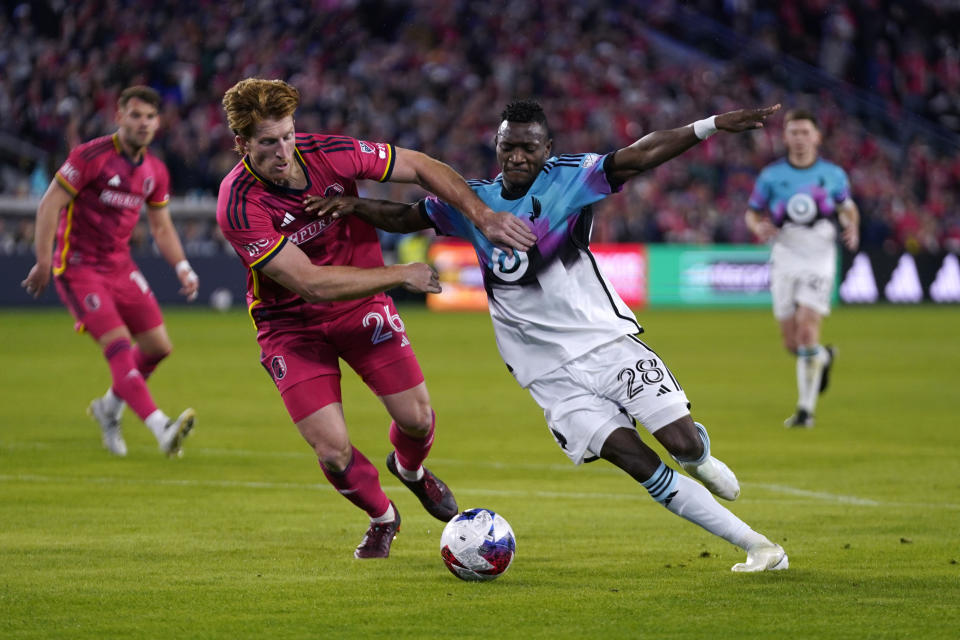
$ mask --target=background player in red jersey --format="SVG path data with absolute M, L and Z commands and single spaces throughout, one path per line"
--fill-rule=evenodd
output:
M 150 87 L 136 86 L 125 89 L 119 97 L 116 118 L 118 129 L 113 135 L 94 139 L 76 147 L 58 171 L 41 200 L 37 211 L 35 245 L 37 260 L 22 285 L 31 296 L 39 297 L 49 285 L 52 272 L 58 295 L 76 319 L 76 330 L 88 332 L 99 344 L 109 365 L 113 383 L 104 396 L 92 401 L 87 412 L 101 424 L 103 446 L 120 457 L 128 453 L 119 421 L 127 403 L 157 438 L 160 450 L 168 455 L 180 455 L 182 442 L 193 426 L 195 412 L 189 408 L 174 420 L 156 407 L 145 381 L 172 348 L 156 298 L 130 255 L 129 241 L 142 207 L 146 202 L 150 229 L 158 249 L 175 270 L 188 301 L 196 298 L 199 279 L 188 263 L 168 212 L 169 176 L 165 165 L 147 150 L 159 126 L 160 96 Z
M 245 79 L 227 91 L 222 102 L 242 160 L 222 181 L 218 199 L 217 223 L 249 269 L 247 301 L 258 332 L 262 364 L 276 384 L 293 422 L 313 449 L 328 480 L 345 497 L 368 514 L 372 522 L 354 555 L 359 558 L 386 558 L 401 521 L 397 510 L 381 489 L 377 468 L 350 443 L 341 403 L 339 358 L 343 358 L 378 396 L 392 418 L 389 436 L 395 450 L 388 455 L 386 468 L 415 493 L 429 513 L 444 522 L 458 513 L 457 503 L 447 486 L 422 465 L 433 443 L 435 419 L 426 385 L 400 317 L 385 291 L 400 285 L 417 292 L 439 292 L 437 276 L 431 267 L 420 263 L 384 266 L 376 229 L 355 217 L 341 221 L 319 220 L 303 211 L 306 196 L 357 195 L 356 179 L 414 183 L 455 203 L 483 230 L 497 241 L 526 250 L 535 238 L 525 225 L 506 214 L 494 212 L 475 196 L 461 177 L 448 166 L 421 153 L 343 136 L 295 133 L 293 115 L 299 103 L 299 90 L 280 80 Z

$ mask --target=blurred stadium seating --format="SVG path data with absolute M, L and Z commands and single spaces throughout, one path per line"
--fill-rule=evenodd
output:
M 501 106 L 512 97 L 539 97 L 551 118 L 557 152 L 610 151 L 651 130 L 685 124 L 710 113 L 777 102 L 814 109 L 827 133 L 824 155 L 848 169 L 863 216 L 863 247 L 893 253 L 960 251 L 960 23 L 957 3 L 937 1 L 860 0 L 853 2 L 744 0 L 737 2 L 619 2 L 546 0 L 493 3 L 380 0 L 315 0 L 311 3 L 263 3 L 238 0 L 165 2 L 35 0 L 4 4 L 0 19 L 0 253 L 30 253 L 33 204 L 72 145 L 111 130 L 116 95 L 126 84 L 149 83 L 164 95 L 164 126 L 154 146 L 169 165 L 178 200 L 173 204 L 191 256 L 226 250 L 209 218 L 219 180 L 237 160 L 220 109 L 221 94 L 237 79 L 253 75 L 288 79 L 304 93 L 297 128 L 342 133 L 419 149 L 443 159 L 471 178 L 495 174 L 491 141 Z M 783 151 L 776 125 L 761 134 L 717 137 L 629 185 L 626 195 L 603 202 L 594 235 L 599 242 L 751 243 L 741 217 L 756 172 Z M 419 194 L 406 187 L 373 185 L 369 194 L 407 200 Z M 143 229 L 134 241 L 148 248 Z

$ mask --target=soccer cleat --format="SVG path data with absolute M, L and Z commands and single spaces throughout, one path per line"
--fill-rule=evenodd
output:
M 100 397 L 93 400 L 88 407 L 87 414 L 99 423 L 102 431 L 102 444 L 111 454 L 122 457 L 127 455 L 127 448 L 122 433 L 120 421 L 106 408 L 104 399 Z
M 428 513 L 439 520 L 446 522 L 458 514 L 459 510 L 455 499 L 452 493 L 445 483 L 434 475 L 429 469 L 423 466 L 423 475 L 421 479 L 416 481 L 407 481 L 399 472 L 396 461 L 396 451 L 391 451 L 386 460 L 387 469 L 416 495 Z
M 784 426 L 788 428 L 814 428 L 814 416 L 808 411 L 799 407 L 794 414 L 784 421 Z
M 392 542 L 400 528 L 401 520 L 400 514 L 391 500 L 390 505 L 394 508 L 395 517 L 394 521 L 383 523 L 371 523 L 361 542 L 354 552 L 354 556 L 359 559 L 388 558 Z
M 159 449 L 169 457 L 175 456 L 179 457 L 182 456 L 181 446 L 183 441 L 189 434 L 193 427 L 195 419 L 195 411 L 188 408 L 182 412 L 178 418 L 168 423 L 159 441 Z
M 706 460 L 698 465 L 691 462 L 679 462 L 686 472 L 698 480 L 715 495 L 729 501 L 735 501 L 740 493 L 739 483 L 735 475 L 726 464 L 712 456 L 708 456 Z
M 829 383 L 829 376 L 832 365 L 834 361 L 836 351 L 832 345 L 826 345 L 825 348 L 829 356 L 827 363 L 823 367 L 821 375 L 820 385 L 818 394 L 821 394 L 825 392 Z
M 771 543 L 767 544 L 759 545 L 748 552 L 747 558 L 746 562 L 736 564 L 730 569 L 734 572 L 757 572 L 783 570 L 788 569 L 789 565 L 788 557 L 783 548 L 779 545 Z

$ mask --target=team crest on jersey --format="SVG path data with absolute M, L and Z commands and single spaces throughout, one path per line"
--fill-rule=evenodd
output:
M 376 153 L 375 149 L 365 142 L 363 141 L 359 141 L 359 146 L 362 153 L 372 154 Z
M 327 186 L 324 191 L 323 197 L 334 197 L 339 195 L 343 195 L 345 191 L 344 187 L 338 183 L 334 183 Z
M 284 357 L 282 356 L 274 356 L 271 361 L 271 370 L 275 380 L 280 380 L 285 377 L 287 370 Z
M 581 163 L 581 168 L 588 168 L 594 166 L 597 162 L 600 157 L 598 154 L 590 153 L 585 154 Z
M 99 296 L 95 293 L 91 293 L 84 297 L 84 305 L 87 311 L 94 312 L 98 310 L 101 306 L 101 302 Z
M 147 176 L 143 182 L 143 194 L 148 195 L 152 193 L 154 186 L 154 176 Z

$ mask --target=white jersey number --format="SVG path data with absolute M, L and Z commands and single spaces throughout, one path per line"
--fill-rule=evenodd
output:
M 384 304 L 384 315 L 377 312 L 370 312 L 365 315 L 362 322 L 364 327 L 373 327 L 371 339 L 371 344 L 379 344 L 393 338 L 393 331 L 386 328 L 388 326 L 402 335 L 401 347 L 410 344 L 404 333 L 405 327 L 402 320 L 398 314 L 391 314 L 388 306 Z

